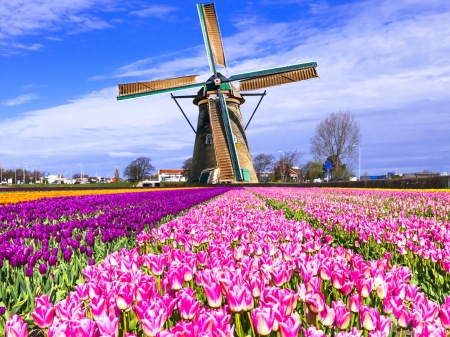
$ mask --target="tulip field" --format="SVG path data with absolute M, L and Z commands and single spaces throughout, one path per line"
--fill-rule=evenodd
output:
M 214 188 L 97 195 L 56 197 L 0 206 L 0 335 L 13 336 L 166 337 L 225 336 L 338 337 L 448 336 L 450 332 L 450 235 L 448 230 L 450 219 L 450 193 L 438 192 L 261 187 L 241 188 Z

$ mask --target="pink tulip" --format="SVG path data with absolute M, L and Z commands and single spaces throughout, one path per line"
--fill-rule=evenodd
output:
M 377 326 L 378 330 L 384 333 L 386 335 L 384 336 L 389 336 L 389 334 L 392 328 L 392 322 L 390 318 L 382 315 L 380 315 L 380 318 Z
M 354 287 L 354 283 L 352 281 L 349 281 L 345 282 L 341 289 L 339 291 L 342 295 L 347 296 L 352 292 Z
M 165 255 L 156 255 L 152 257 L 152 258 L 149 262 L 150 269 L 152 274 L 156 276 L 158 276 L 162 275 L 167 264 L 167 259 Z
M 358 294 L 351 294 L 349 298 L 349 306 L 351 311 L 355 313 L 358 313 L 360 310 L 361 305 L 362 301 L 361 296 Z
M 118 337 L 119 333 L 119 319 L 118 317 L 108 316 L 109 317 L 103 316 L 105 317 L 101 317 L 101 319 L 96 322 L 100 335 L 100 336 L 105 337 Z
M 121 285 L 116 294 L 116 302 L 117 306 L 120 310 L 129 311 L 131 310 L 131 307 L 134 301 L 135 288 L 133 284 L 131 283 L 125 283 Z
M 320 276 L 322 280 L 326 281 L 331 279 L 331 272 L 332 270 L 331 265 L 323 265 L 319 268 L 320 272 Z
M 65 337 L 70 335 L 71 334 L 71 330 L 69 326 L 68 327 L 68 322 L 61 322 L 56 326 L 50 326 L 48 330 L 48 337 Z
M 356 283 L 356 287 L 361 297 L 365 298 L 369 297 L 370 294 L 372 290 L 372 280 L 370 279 L 359 279 Z
M 200 302 L 195 300 L 195 297 L 184 296 L 179 300 L 178 305 L 178 307 L 180 314 L 181 317 L 186 320 L 192 320 L 195 316 L 199 307 Z
M 321 324 L 328 327 L 332 326 L 335 320 L 335 311 L 334 309 L 329 307 L 325 304 L 324 309 L 318 313 L 320 322 L 323 323 Z
M 159 310 L 159 312 L 152 310 L 148 310 L 145 315 L 140 321 L 145 336 L 150 337 L 155 337 L 161 330 L 165 323 L 167 319 L 166 314 L 164 310 Z
M 212 308 L 217 308 L 221 307 L 222 303 L 222 298 L 221 287 L 219 283 L 217 282 L 213 282 L 208 285 L 207 284 L 203 285 L 203 289 L 209 306 Z
M 301 324 L 302 323 L 298 320 L 297 320 L 292 317 L 285 317 L 284 321 L 277 323 L 279 324 L 279 328 L 280 336 L 283 337 L 297 337 L 298 335 Z
M 13 314 L 10 318 L 6 323 L 5 327 L 6 337 L 27 337 L 28 335 L 28 326 L 19 315 Z
M 305 301 L 308 307 L 313 313 L 317 313 L 321 312 L 324 308 L 325 304 L 325 299 L 324 295 L 320 292 L 316 292 L 312 291 L 312 292 L 307 293 L 305 297 Z
M 450 329 L 450 305 L 445 304 L 444 303 L 440 309 L 439 315 L 441 322 L 442 326 L 446 328 L 446 329 Z
M 173 269 L 169 271 L 167 277 L 168 283 L 171 289 L 175 290 L 179 290 L 183 287 L 184 281 L 184 272 L 181 267 L 176 269 Z
M 420 289 L 417 285 L 412 284 L 408 284 L 406 287 L 405 298 L 407 301 L 412 302 L 414 301 Z
M 97 328 L 97 324 L 92 320 L 88 318 L 81 318 L 83 319 L 68 322 L 71 330 L 71 334 L 67 334 L 70 336 L 77 337 L 96 337 L 98 332 Z
M 40 327 L 41 329 L 48 328 L 52 324 L 54 317 L 55 313 L 55 309 L 53 307 L 51 303 L 46 303 L 48 304 L 36 306 L 35 311 L 31 313 L 31 315 L 36 323 L 36 325 Z
M 376 292 L 379 298 L 382 300 L 387 296 L 388 292 L 388 288 L 387 284 L 383 283 L 376 288 Z
M 371 330 L 368 334 L 368 337 L 388 337 L 388 335 L 385 335 L 382 331 L 376 330 L 372 331 Z
M 351 313 L 348 308 L 344 305 L 335 305 L 334 308 L 335 314 L 335 318 L 334 322 L 337 327 L 342 330 L 346 330 L 350 323 L 351 315 Z
M 249 277 L 249 281 L 250 289 L 254 298 L 259 298 L 261 294 L 261 292 L 263 288 L 263 284 L 262 280 L 258 277 L 251 275 Z
M 48 296 L 44 294 L 39 294 L 39 295 L 35 297 L 35 305 L 36 307 L 44 305 L 52 305 Z
M 245 304 L 245 294 L 246 286 L 241 286 L 235 285 L 231 288 L 230 288 L 227 294 L 227 302 L 231 311 L 236 313 L 239 312 L 243 311 Z
M 88 287 L 86 283 L 83 283 L 76 286 L 75 285 L 75 289 L 80 299 L 80 300 L 85 301 L 89 299 L 89 291 Z
M 361 326 L 366 330 L 370 331 L 375 330 L 379 321 L 379 316 L 380 316 L 377 309 L 364 306 L 360 308 L 360 318 Z
M 398 317 L 397 316 L 398 325 L 399 327 L 404 328 L 408 327 L 409 324 L 411 320 L 411 316 L 409 310 L 405 307 L 403 307 L 400 311 Z
M 345 276 L 343 271 L 341 270 L 335 270 L 331 272 L 331 277 L 332 285 L 335 289 L 339 289 L 338 290 L 342 288 L 345 282 Z
M 95 320 L 99 320 L 102 316 L 107 316 L 107 303 L 103 296 L 98 296 L 93 298 L 89 306 L 90 306 L 91 312 Z
M 252 322 L 256 332 L 261 336 L 265 336 L 269 335 L 272 331 L 273 326 L 274 322 L 274 312 L 269 308 L 255 308 L 251 313 Z
M 326 336 L 322 330 L 318 330 L 315 326 L 310 326 L 308 329 L 302 328 L 303 332 L 303 336 L 306 337 L 324 337 Z

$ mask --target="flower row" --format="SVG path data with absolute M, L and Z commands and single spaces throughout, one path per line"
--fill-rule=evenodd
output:
M 36 326 L 47 331 L 49 336 L 75 335 L 83 330 L 83 336 L 248 336 L 278 334 L 283 337 L 302 335 L 306 337 L 331 336 L 358 336 L 385 337 L 408 328 L 413 328 L 415 336 L 445 336 L 450 326 L 450 300 L 446 299 L 442 305 L 428 299 L 417 285 L 411 284 L 411 269 L 391 265 L 390 253 L 377 260 L 365 260 L 362 256 L 342 247 L 332 247 L 333 237 L 326 235 L 322 229 L 314 229 L 308 222 L 285 219 L 283 211 L 268 208 L 263 200 L 246 190 L 232 190 L 208 203 L 194 208 L 158 228 L 139 234 L 137 240 L 138 248 L 111 253 L 98 265 L 86 267 L 83 271 L 85 282 L 76 286 L 67 298 L 52 304 L 47 297 L 37 297 L 35 310 L 31 315 Z M 7 333 L 26 336 L 27 324 L 16 315 L 7 322 Z

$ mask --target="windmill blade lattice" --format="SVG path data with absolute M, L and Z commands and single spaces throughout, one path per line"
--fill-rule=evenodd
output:
M 240 81 L 240 91 L 248 91 L 271 87 L 305 80 L 318 77 L 318 74 L 315 67 L 305 68 L 277 74 L 257 77 L 252 79 Z
M 203 34 L 208 58 L 210 66 L 210 70 L 215 74 L 215 65 L 219 65 L 226 68 L 226 63 L 222 40 L 218 23 L 217 16 L 214 5 L 214 3 L 205 5 L 203 4 L 198 4 L 197 6 L 200 20 Z
M 118 99 L 125 99 L 138 97 L 142 96 L 158 94 L 171 91 L 182 90 L 203 86 L 205 83 L 196 83 L 196 78 L 200 75 L 188 75 L 190 76 L 177 77 L 168 79 L 149 81 L 138 82 L 125 84 L 119 84 L 119 94 Z

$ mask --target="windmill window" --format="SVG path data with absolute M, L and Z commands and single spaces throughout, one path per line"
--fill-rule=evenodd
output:
M 238 143 L 237 137 L 234 133 L 233 135 L 233 141 L 235 144 Z
M 206 138 L 206 144 L 211 144 L 212 140 L 212 136 L 211 135 L 207 135 Z

